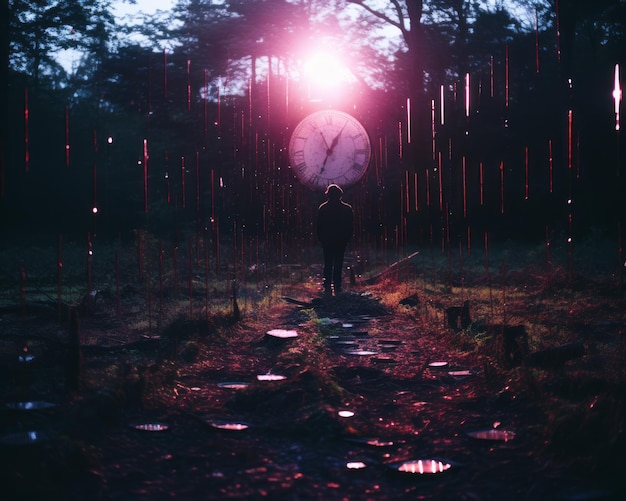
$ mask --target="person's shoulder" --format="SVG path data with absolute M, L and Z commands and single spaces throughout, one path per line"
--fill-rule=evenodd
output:
M 341 203 L 343 207 L 346 207 L 344 208 L 352 210 L 352 206 L 349 204 L 343 201 Z

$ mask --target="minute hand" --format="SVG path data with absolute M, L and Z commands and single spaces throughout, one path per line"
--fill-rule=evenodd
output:
M 344 125 L 337 135 L 336 135 L 327 151 L 327 156 L 332 154 L 333 153 L 334 149 L 337 145 L 340 137 L 345 127 L 345 125 Z

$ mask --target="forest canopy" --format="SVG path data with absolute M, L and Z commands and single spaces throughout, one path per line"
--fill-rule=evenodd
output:
M 575 196 L 593 210 L 580 213 L 581 228 L 621 219 L 609 210 L 622 185 L 611 177 L 622 170 L 612 97 L 616 64 L 624 67 L 626 3 L 622 0 L 482 2 L 466 0 L 377 1 L 373 0 L 178 0 L 172 10 L 124 23 L 112 15 L 112 0 L 68 0 L 30 1 L 2 0 L 3 102 L 0 159 L 3 226 L 18 228 L 34 222 L 53 229 L 92 227 L 96 211 L 101 229 L 123 230 L 145 225 L 165 228 L 170 221 L 214 221 L 218 215 L 228 229 L 234 219 L 257 231 L 283 231 L 303 214 L 283 210 L 282 204 L 294 205 L 313 196 L 295 182 L 285 151 L 290 132 L 303 115 L 320 108 L 347 109 L 366 125 L 375 148 L 371 168 L 355 192 L 368 212 L 362 228 L 398 227 L 405 220 L 460 235 L 464 226 L 501 231 L 541 217 L 540 232 L 546 224 L 568 224 L 566 201 Z M 62 55 L 72 54 L 72 64 L 63 63 Z

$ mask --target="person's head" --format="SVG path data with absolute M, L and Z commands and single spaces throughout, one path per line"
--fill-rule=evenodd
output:
M 330 184 L 327 188 L 325 192 L 325 194 L 328 198 L 329 200 L 334 201 L 340 201 L 343 195 L 343 191 L 339 185 L 335 184 Z

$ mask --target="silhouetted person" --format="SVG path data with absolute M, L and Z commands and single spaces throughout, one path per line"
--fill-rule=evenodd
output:
M 324 261 L 324 269 L 323 273 L 324 283 L 324 292 L 331 295 L 333 288 L 336 295 L 341 292 L 342 284 L 342 272 L 345 249 L 353 234 L 353 226 L 354 214 L 351 206 L 342 200 L 343 191 L 337 184 L 330 184 L 326 190 L 327 201 L 321 204 L 318 210 L 317 221 L 317 235 L 323 249 Z

